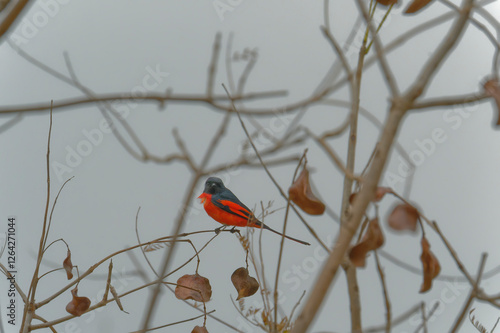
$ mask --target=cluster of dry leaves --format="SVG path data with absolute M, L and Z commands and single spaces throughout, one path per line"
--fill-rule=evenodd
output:
M 86 297 L 78 296 L 78 285 L 80 281 L 78 281 L 74 289 L 71 290 L 72 300 L 68 303 L 66 307 L 66 311 L 71 314 L 78 317 L 82 315 L 89 310 L 91 304 L 91 300 Z M 103 295 L 103 299 L 100 304 L 106 301 L 109 293 L 113 296 L 113 298 L 118 306 L 123 312 L 127 313 L 129 312 L 125 311 L 122 305 L 117 292 L 113 285 L 111 285 L 111 274 L 113 267 L 112 261 L 110 261 L 109 268 L 109 272 L 107 284 L 105 294 Z M 68 281 L 73 278 L 73 268 L 76 268 L 78 274 L 78 267 L 73 265 L 71 259 L 71 252 L 68 247 L 67 253 L 67 257 L 63 260 L 63 267 L 66 272 Z
M 82 297 L 78 296 L 78 284 L 71 290 L 72 300 L 67 304 L 66 309 L 67 312 L 75 316 L 80 316 L 88 310 L 91 304 L 90 299 L 86 297 Z M 68 248 L 67 252 L 67 256 L 63 262 L 63 267 L 65 270 L 67 275 L 67 279 L 70 280 L 74 277 L 72 271 L 74 267 L 71 260 L 71 252 Z
M 363 226 L 362 233 L 365 228 L 365 233 L 358 243 L 354 245 L 350 251 L 349 256 L 352 263 L 357 267 L 364 267 L 366 258 L 370 251 L 374 251 L 383 246 L 385 239 L 377 217 L 368 221 Z M 395 206 L 388 218 L 388 226 L 392 229 L 398 231 L 407 231 L 416 232 L 418 223 L 422 229 L 424 228 L 421 220 L 421 216 L 417 208 L 407 202 L 404 202 Z M 422 263 L 423 271 L 423 282 L 420 289 L 421 294 L 431 289 L 433 279 L 438 276 L 440 270 L 440 266 L 439 262 L 435 256 L 430 250 L 430 245 L 423 231 L 421 239 L 421 247 L 422 251 L 420 259 Z M 378 187 L 373 200 L 375 202 L 381 201 L 385 194 L 395 194 L 391 188 L 383 187 Z M 351 201 L 355 199 L 356 194 L 351 195 Z
M 351 249 L 349 253 L 349 257 L 352 263 L 357 267 L 364 267 L 369 252 L 374 251 L 383 246 L 385 240 L 384 235 L 379 223 L 379 219 L 377 217 L 370 220 L 368 218 L 363 225 L 361 233 L 363 236 Z M 309 181 L 309 172 L 305 166 L 295 182 L 289 189 L 289 196 L 291 200 L 305 212 L 314 215 L 324 214 L 325 206 L 313 193 Z M 420 214 L 417 208 L 406 201 L 394 207 L 388 219 L 388 226 L 392 229 L 398 231 L 406 231 L 417 232 L 417 226 L 419 222 L 423 230 Z M 422 293 L 431 289 L 433 279 L 440 273 L 440 266 L 439 262 L 435 256 L 430 250 L 430 245 L 423 232 L 422 234 L 421 243 L 422 252 L 420 257 L 423 268 L 423 282 L 420 289 Z M 386 194 L 395 194 L 391 188 L 385 187 L 378 187 L 375 192 L 373 201 L 378 202 L 382 200 Z M 496 98 L 500 108 L 500 90 L 497 83 L 495 86 Z M 353 193 L 349 199 L 352 204 L 357 194 Z M 395 196 L 401 199 L 398 195 Z
M 184 275 L 177 280 L 177 285 L 175 289 L 175 296 L 179 299 L 184 300 L 188 300 L 190 299 L 195 301 L 204 303 L 210 301 L 212 294 L 212 289 L 209 281 L 207 278 L 196 273 L 191 275 L 188 274 Z M 250 276 L 247 268 L 241 267 L 234 271 L 231 277 L 231 280 L 238 293 L 237 300 L 255 294 L 259 288 L 259 284 L 256 279 Z M 192 331 L 192 333 L 209 333 L 205 326 L 196 326 Z

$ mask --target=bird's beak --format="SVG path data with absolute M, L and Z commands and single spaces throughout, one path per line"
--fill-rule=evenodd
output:
M 202 204 L 208 199 L 208 197 L 206 193 L 202 193 L 198 198 Z

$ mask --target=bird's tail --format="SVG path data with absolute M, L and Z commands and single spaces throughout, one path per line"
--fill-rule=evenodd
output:
M 310 245 L 310 243 L 294 238 L 283 234 L 269 227 L 265 224 L 262 223 L 262 226 L 263 228 L 268 230 L 281 236 L 283 236 L 288 239 L 299 243 L 305 245 Z

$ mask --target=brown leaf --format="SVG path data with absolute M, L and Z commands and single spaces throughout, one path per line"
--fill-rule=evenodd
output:
M 323 214 L 325 210 L 325 206 L 312 192 L 309 181 L 309 172 L 305 166 L 302 171 L 298 177 L 289 189 L 288 191 L 290 199 L 305 212 L 311 215 L 319 215 Z
M 375 218 L 369 222 L 366 232 L 360 242 L 353 247 L 349 253 L 349 257 L 352 263 L 357 267 L 364 267 L 365 265 L 366 257 L 369 251 L 375 250 L 381 247 L 384 243 L 384 237 L 377 218 Z
M 499 126 L 500 124 L 500 87 L 499 83 L 497 79 L 491 79 L 486 82 L 485 82 L 483 86 L 485 91 L 489 96 L 493 97 L 496 103 L 498 116 L 496 125 Z
M 439 275 L 440 271 L 440 265 L 438 260 L 430 250 L 430 245 L 426 238 L 422 237 L 421 243 L 422 249 L 422 253 L 420 258 L 422 262 L 423 268 L 423 282 L 421 286 L 420 293 L 423 293 L 431 289 L 432 285 L 432 280 Z
M 67 304 L 66 309 L 67 312 L 75 316 L 80 316 L 88 310 L 91 304 L 91 302 L 89 298 L 85 297 L 80 297 L 77 295 L 78 289 L 76 286 L 71 292 L 73 297 L 72 301 Z
M 410 230 L 416 232 L 418 219 L 420 215 L 418 211 L 414 206 L 404 203 L 396 206 L 393 210 L 388 219 L 388 223 L 391 228 L 398 231 L 405 230 Z
M 67 279 L 70 280 L 73 278 L 73 274 L 72 271 L 73 265 L 71 261 L 71 252 L 68 248 L 67 252 L 67 256 L 65 260 L 63 262 L 63 267 L 65 270 L 67 274 Z
M 411 14 L 415 13 L 423 8 L 429 4 L 432 0 L 414 0 L 408 7 L 405 11 L 405 14 Z
M 205 326 L 201 327 L 200 326 L 196 326 L 192 331 L 191 333 L 208 333 L 208 331 Z
M 245 267 L 241 267 L 234 271 L 231 277 L 231 281 L 238 292 L 237 300 L 242 299 L 241 298 L 250 296 L 256 293 L 259 288 L 259 284 L 256 279 L 250 276 L 248 271 Z
M 387 6 L 391 5 L 396 4 L 398 0 L 376 0 L 377 2 L 378 3 L 382 5 Z
M 212 292 L 210 283 L 208 279 L 204 277 L 197 274 L 192 275 L 185 275 L 177 280 L 177 286 L 175 289 L 175 296 L 179 299 L 185 300 L 188 299 L 192 299 L 199 302 L 207 302 L 210 300 Z

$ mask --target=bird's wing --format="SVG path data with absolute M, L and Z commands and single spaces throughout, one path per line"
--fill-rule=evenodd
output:
M 222 193 L 216 195 L 212 195 L 212 203 L 219 208 L 227 212 L 253 222 L 256 220 L 253 214 L 248 207 L 243 204 L 233 193 L 227 190 Z

